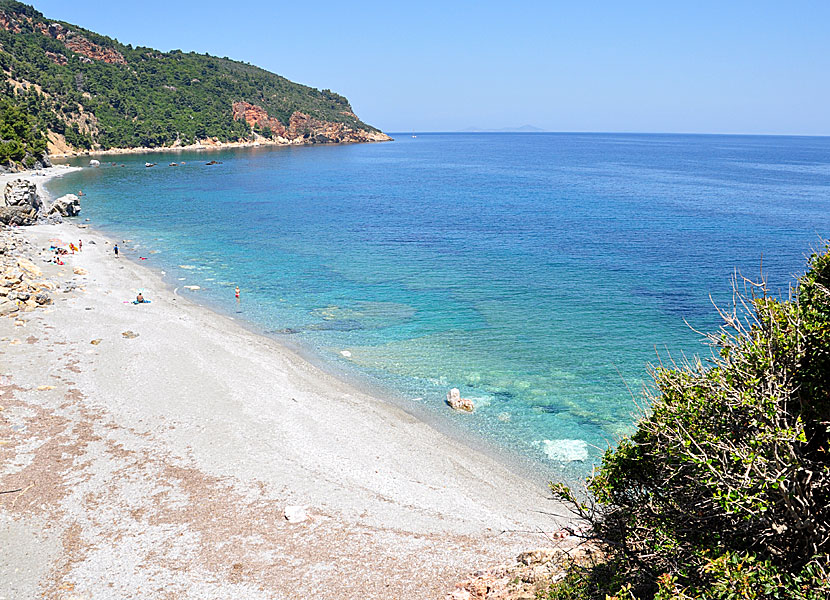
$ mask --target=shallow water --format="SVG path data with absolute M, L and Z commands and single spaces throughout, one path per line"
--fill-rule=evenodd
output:
M 719 325 L 708 294 L 723 304 L 730 299 L 730 278 L 736 268 L 755 277 L 762 266 L 771 288 L 781 292 L 804 267 L 804 256 L 830 234 L 830 138 L 591 134 L 421 134 L 384 144 L 179 153 L 106 157 L 125 165 L 86 169 L 53 181 L 49 190 L 56 195 L 84 189 L 83 216 L 124 240 L 122 251 L 147 258 L 146 265 L 165 271 L 173 284 L 201 286 L 192 297 L 252 322 L 263 331 L 309 349 L 324 360 L 395 391 L 410 404 L 534 461 L 552 474 L 584 476 L 608 443 L 631 429 L 636 398 L 647 378 L 646 365 L 658 359 L 709 352 L 686 323 L 704 331 Z M 478 406 L 473 415 L 452 414 L 443 402 L 450 387 L 457 387 Z M 234 301 L 234 285 L 241 287 L 241 303 Z M 146 159 L 160 166 L 144 168 Z

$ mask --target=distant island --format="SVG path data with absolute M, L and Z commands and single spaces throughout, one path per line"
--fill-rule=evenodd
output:
M 391 139 L 378 129 L 359 120 L 346 98 L 328 89 L 320 90 L 293 82 L 255 66 L 225 58 L 176 50 L 165 52 L 146 47 L 134 47 L 68 23 L 49 20 L 31 6 L 12 0 L 0 0 L 0 66 L 3 70 L 0 99 L 0 167 L 11 169 L 48 164 L 47 155 L 120 149 L 201 146 L 250 143 L 303 144 L 386 141 Z
M 494 128 L 489 128 L 469 127 L 459 131 L 463 132 L 476 133 L 480 132 L 483 133 L 506 133 L 510 132 L 515 133 L 531 133 L 544 132 L 547 130 L 531 125 L 524 125 L 516 127 Z

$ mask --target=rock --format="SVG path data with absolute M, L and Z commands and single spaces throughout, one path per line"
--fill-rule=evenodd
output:
M 90 344 L 93 345 L 98 345 L 103 340 L 100 338 L 96 339 L 91 340 Z
M 132 339 L 138 337 L 139 334 L 135 333 L 130 330 L 127 331 L 123 332 L 122 331 L 122 336 L 127 339 Z
M 62 217 L 70 217 L 78 215 L 81 209 L 80 200 L 75 194 L 67 194 L 62 196 L 54 201 L 48 211 L 49 216 L 50 215 L 56 214 Z
M 473 400 L 461 398 L 459 389 L 453 387 L 447 395 L 447 402 L 452 409 L 467 412 L 473 412 L 474 408 Z
M 96 159 L 91 159 L 89 162 L 89 166 L 92 167 L 99 167 L 100 165 L 100 161 Z
M 5 316 L 10 314 L 18 310 L 19 308 L 16 302 L 9 301 L 0 302 L 0 316 Z
M 589 456 L 588 445 L 584 440 L 574 439 L 559 439 L 555 440 L 543 440 L 543 449 L 548 458 L 555 461 L 564 462 L 581 462 L 587 460 Z
M 24 272 L 32 277 L 42 277 L 43 273 L 34 263 L 27 259 L 21 257 L 17 259 L 17 266 Z
M 39 305 L 45 305 L 51 303 L 51 299 L 49 295 L 44 292 L 40 292 L 35 297 L 35 302 Z
M 18 179 L 12 181 L 6 185 L 4 196 L 4 205 L 8 207 L 24 207 L 37 211 L 42 208 L 42 202 L 38 194 L 36 185 L 32 182 L 22 179 Z
M 73 273 L 79 275 L 86 275 L 89 273 L 84 268 L 80 267 L 74 267 L 73 269 Z
M 46 391 L 54 389 L 54 386 L 46 385 L 41 385 L 36 388 L 37 391 Z
M 517 562 L 525 565 L 532 566 L 544 564 L 563 556 L 564 550 L 560 548 L 540 548 L 538 549 L 524 552 L 518 555 Z
M 30 296 L 30 294 L 24 291 L 18 291 L 14 292 L 15 299 L 25 302 L 29 300 Z
M 301 506 L 286 506 L 284 512 L 284 518 L 290 523 L 295 523 L 302 522 L 309 518 L 305 507 Z
M 24 206 L 0 206 L 0 223 L 11 225 L 26 226 L 35 224 L 37 220 L 37 210 L 30 206 L 26 205 Z

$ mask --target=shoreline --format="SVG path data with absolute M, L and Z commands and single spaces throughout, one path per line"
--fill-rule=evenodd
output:
M 170 292 L 166 281 L 145 266 L 113 257 L 103 234 L 68 223 L 20 228 L 12 235 L 41 248 L 52 238 L 84 238 L 84 251 L 68 258 L 64 267 L 36 262 L 49 276 L 64 281 L 50 309 L 24 314 L 19 326 L 11 319 L 0 319 L 0 351 L 10 368 L 0 386 L 5 407 L 0 419 L 18 420 L 8 449 L 16 458 L 1 474 L 4 487 L 30 486 L 33 469 L 60 476 L 48 498 L 36 486 L 19 499 L 0 497 L 1 530 L 14 548 L 21 528 L 42 542 L 34 551 L 37 589 L 56 589 L 56 571 L 80 593 L 95 595 L 105 580 L 116 578 L 115 597 L 159 597 L 145 587 L 163 581 L 169 586 L 192 585 L 196 572 L 214 582 L 201 592 L 268 598 L 296 597 L 343 598 L 439 597 L 467 572 L 512 558 L 520 551 L 548 542 L 534 531 L 554 531 L 569 521 L 549 515 L 557 509 L 539 486 L 513 473 L 496 460 L 449 437 L 390 402 L 368 395 L 322 370 L 274 340 L 250 331 L 236 320 Z M 56 454 L 39 452 L 50 440 L 64 440 L 73 462 L 54 464 Z M 289 506 L 305 506 L 309 517 L 301 523 L 288 523 L 281 513 Z M 127 577 L 103 557 L 142 562 Z M 217 550 L 206 539 L 239 556 L 229 565 L 217 565 Z M 154 302 L 143 306 L 128 304 L 138 287 Z M 61 433 L 39 431 L 40 424 L 66 423 Z M 165 564 L 181 565 L 181 556 L 189 557 L 185 574 Z M 65 549 L 70 536 L 78 536 L 77 551 Z M 184 586 L 182 597 L 203 597 Z M 101 512 L 110 516 L 105 524 L 93 522 Z M 127 534 L 129 550 L 116 542 Z M 156 526 L 167 523 L 180 534 Z
M 382 132 L 378 132 L 377 139 L 369 139 L 357 142 L 341 142 L 321 144 L 292 141 L 288 140 L 284 142 L 276 140 L 263 139 L 254 141 L 226 142 L 198 143 L 178 146 L 160 147 L 112 148 L 108 150 L 92 150 L 68 152 L 57 152 L 48 154 L 48 158 L 73 158 L 90 156 L 105 156 L 162 153 L 169 152 L 221 150 L 236 148 L 247 148 L 267 146 L 281 147 L 327 145 L 339 145 L 369 143 L 380 143 L 395 140 Z

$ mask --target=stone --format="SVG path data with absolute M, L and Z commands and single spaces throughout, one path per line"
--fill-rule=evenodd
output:
M 122 332 L 122 336 L 127 339 L 132 339 L 138 337 L 139 334 L 136 333 L 130 330 L 126 330 L 128 331 Z
M 97 345 L 101 343 L 102 339 L 100 338 L 96 339 L 91 340 L 90 344 L 93 345 Z
M 62 196 L 54 201 L 47 212 L 50 215 L 59 215 L 62 217 L 70 217 L 77 216 L 81 210 L 80 199 L 74 194 L 67 194 Z
M 89 273 L 84 268 L 80 267 L 74 267 L 73 269 L 73 273 L 79 275 L 86 275 Z
M 541 548 L 520 553 L 516 560 L 520 563 L 525 565 L 532 566 L 541 565 L 557 559 L 562 556 L 565 550 L 558 548 Z
M 0 303 L 0 316 L 5 316 L 10 314 L 18 310 L 19 308 L 16 302 L 9 301 L 5 301 Z
M 89 162 L 89 166 L 92 167 L 99 167 L 100 165 L 100 161 L 96 159 L 91 159 Z
M 473 412 L 474 407 L 473 400 L 461 398 L 459 389 L 453 387 L 447 395 L 447 402 L 452 409 L 464 412 Z
M 37 192 L 37 188 L 34 183 L 24 179 L 16 179 L 7 184 L 4 193 L 4 205 L 8 207 L 23 207 L 37 211 L 42 208 L 42 202 L 40 197 Z
M 44 292 L 39 292 L 35 297 L 35 302 L 39 305 L 45 305 L 51 303 L 51 299 L 48 294 Z
M 23 206 L 0 206 L 0 223 L 8 225 L 26 226 L 35 224 L 37 220 L 37 210 L 30 206 L 25 205 Z
M 286 506 L 284 510 L 284 518 L 290 523 L 297 523 L 302 522 L 309 518 L 305 507 L 301 506 Z
M 17 266 L 25 273 L 33 277 L 39 277 L 43 276 L 43 273 L 34 263 L 27 259 L 21 257 L 17 259 Z

